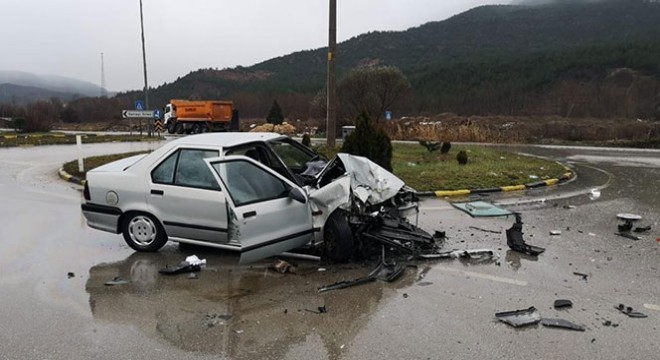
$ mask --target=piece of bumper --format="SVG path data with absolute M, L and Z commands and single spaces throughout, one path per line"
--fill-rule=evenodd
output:
M 122 211 L 118 208 L 114 207 L 92 204 L 82 204 L 81 207 L 82 212 L 87 221 L 88 226 L 95 229 L 115 233 L 119 233 L 119 228 L 118 224 L 120 216 L 122 215 Z

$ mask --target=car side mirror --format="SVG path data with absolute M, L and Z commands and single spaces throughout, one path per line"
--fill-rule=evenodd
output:
M 306 202 L 306 198 L 302 190 L 296 187 L 293 187 L 289 190 L 288 197 L 303 204 L 307 203 Z

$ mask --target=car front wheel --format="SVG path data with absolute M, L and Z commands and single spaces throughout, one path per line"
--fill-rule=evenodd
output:
M 167 241 L 167 237 L 163 228 L 157 220 L 151 215 L 144 213 L 136 213 L 129 213 L 123 221 L 122 230 L 124 238 L 128 245 L 136 251 L 147 252 L 154 252 L 159 250 Z
M 352 258 L 354 250 L 354 244 L 352 231 L 345 215 L 340 211 L 336 211 L 331 214 L 326 223 L 324 229 L 324 246 L 325 254 L 331 261 L 339 263 L 347 262 Z

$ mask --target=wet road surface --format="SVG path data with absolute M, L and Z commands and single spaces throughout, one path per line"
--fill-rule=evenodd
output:
M 660 243 L 657 179 L 660 175 L 660 153 L 653 152 L 534 147 L 517 148 L 513 150 L 565 160 L 578 170 L 578 180 L 558 187 L 538 189 L 525 194 L 507 193 L 477 199 L 492 200 L 522 214 L 524 238 L 529 243 L 546 248 L 546 252 L 535 258 L 508 250 L 504 233 L 514 218 L 472 218 L 439 199 L 424 200 L 418 222 L 426 231 L 445 230 L 448 237 L 445 250 L 491 248 L 499 253 L 500 259 L 483 261 L 451 260 L 419 262 L 408 267 L 403 277 L 392 283 L 374 282 L 357 287 L 318 294 L 316 290 L 321 286 L 366 275 L 371 269 L 371 264 L 329 265 L 297 260 L 297 274 L 280 274 L 268 269 L 271 260 L 239 268 L 235 254 L 170 244 L 157 254 L 137 254 L 125 245 L 121 236 L 88 229 L 80 213 L 80 187 L 58 179 L 56 172 L 62 163 L 76 158 L 75 146 L 0 149 L 0 238 L 3 246 L 0 255 L 0 359 L 143 358 L 183 359 L 224 358 L 249 359 L 380 359 L 384 358 L 433 359 L 625 358 L 630 359 L 655 358 L 660 350 L 656 340 L 660 323 Z M 495 312 L 522 309 L 535 306 L 543 317 L 562 318 L 586 326 L 585 332 L 545 328 L 538 324 L 517 330 L 495 320 Z M 652 231 L 636 241 L 616 236 L 616 214 L 624 211 L 644 216 L 639 225 L 652 225 Z M 166 276 L 157 273 L 162 267 L 178 263 L 191 253 L 207 259 L 208 265 L 191 280 L 186 275 Z M 83 156 L 154 148 L 156 144 L 86 144 Z M 645 319 L 632 319 L 614 309 L 620 302 L 648 315 Z M 567 310 L 554 310 L 554 299 L 571 299 L 575 305 Z M 129 284 L 105 287 L 104 283 L 116 277 L 130 280 Z M 593 188 L 600 189 L 600 197 L 589 196 Z M 560 236 L 549 236 L 551 230 L 561 230 Z M 324 305 L 328 313 L 317 313 Z

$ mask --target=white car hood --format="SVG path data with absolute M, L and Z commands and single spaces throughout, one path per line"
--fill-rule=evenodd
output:
M 89 171 L 90 172 L 118 172 L 123 171 L 127 168 L 134 164 L 139 160 L 143 158 L 147 154 L 142 154 L 122 159 L 100 166 Z

